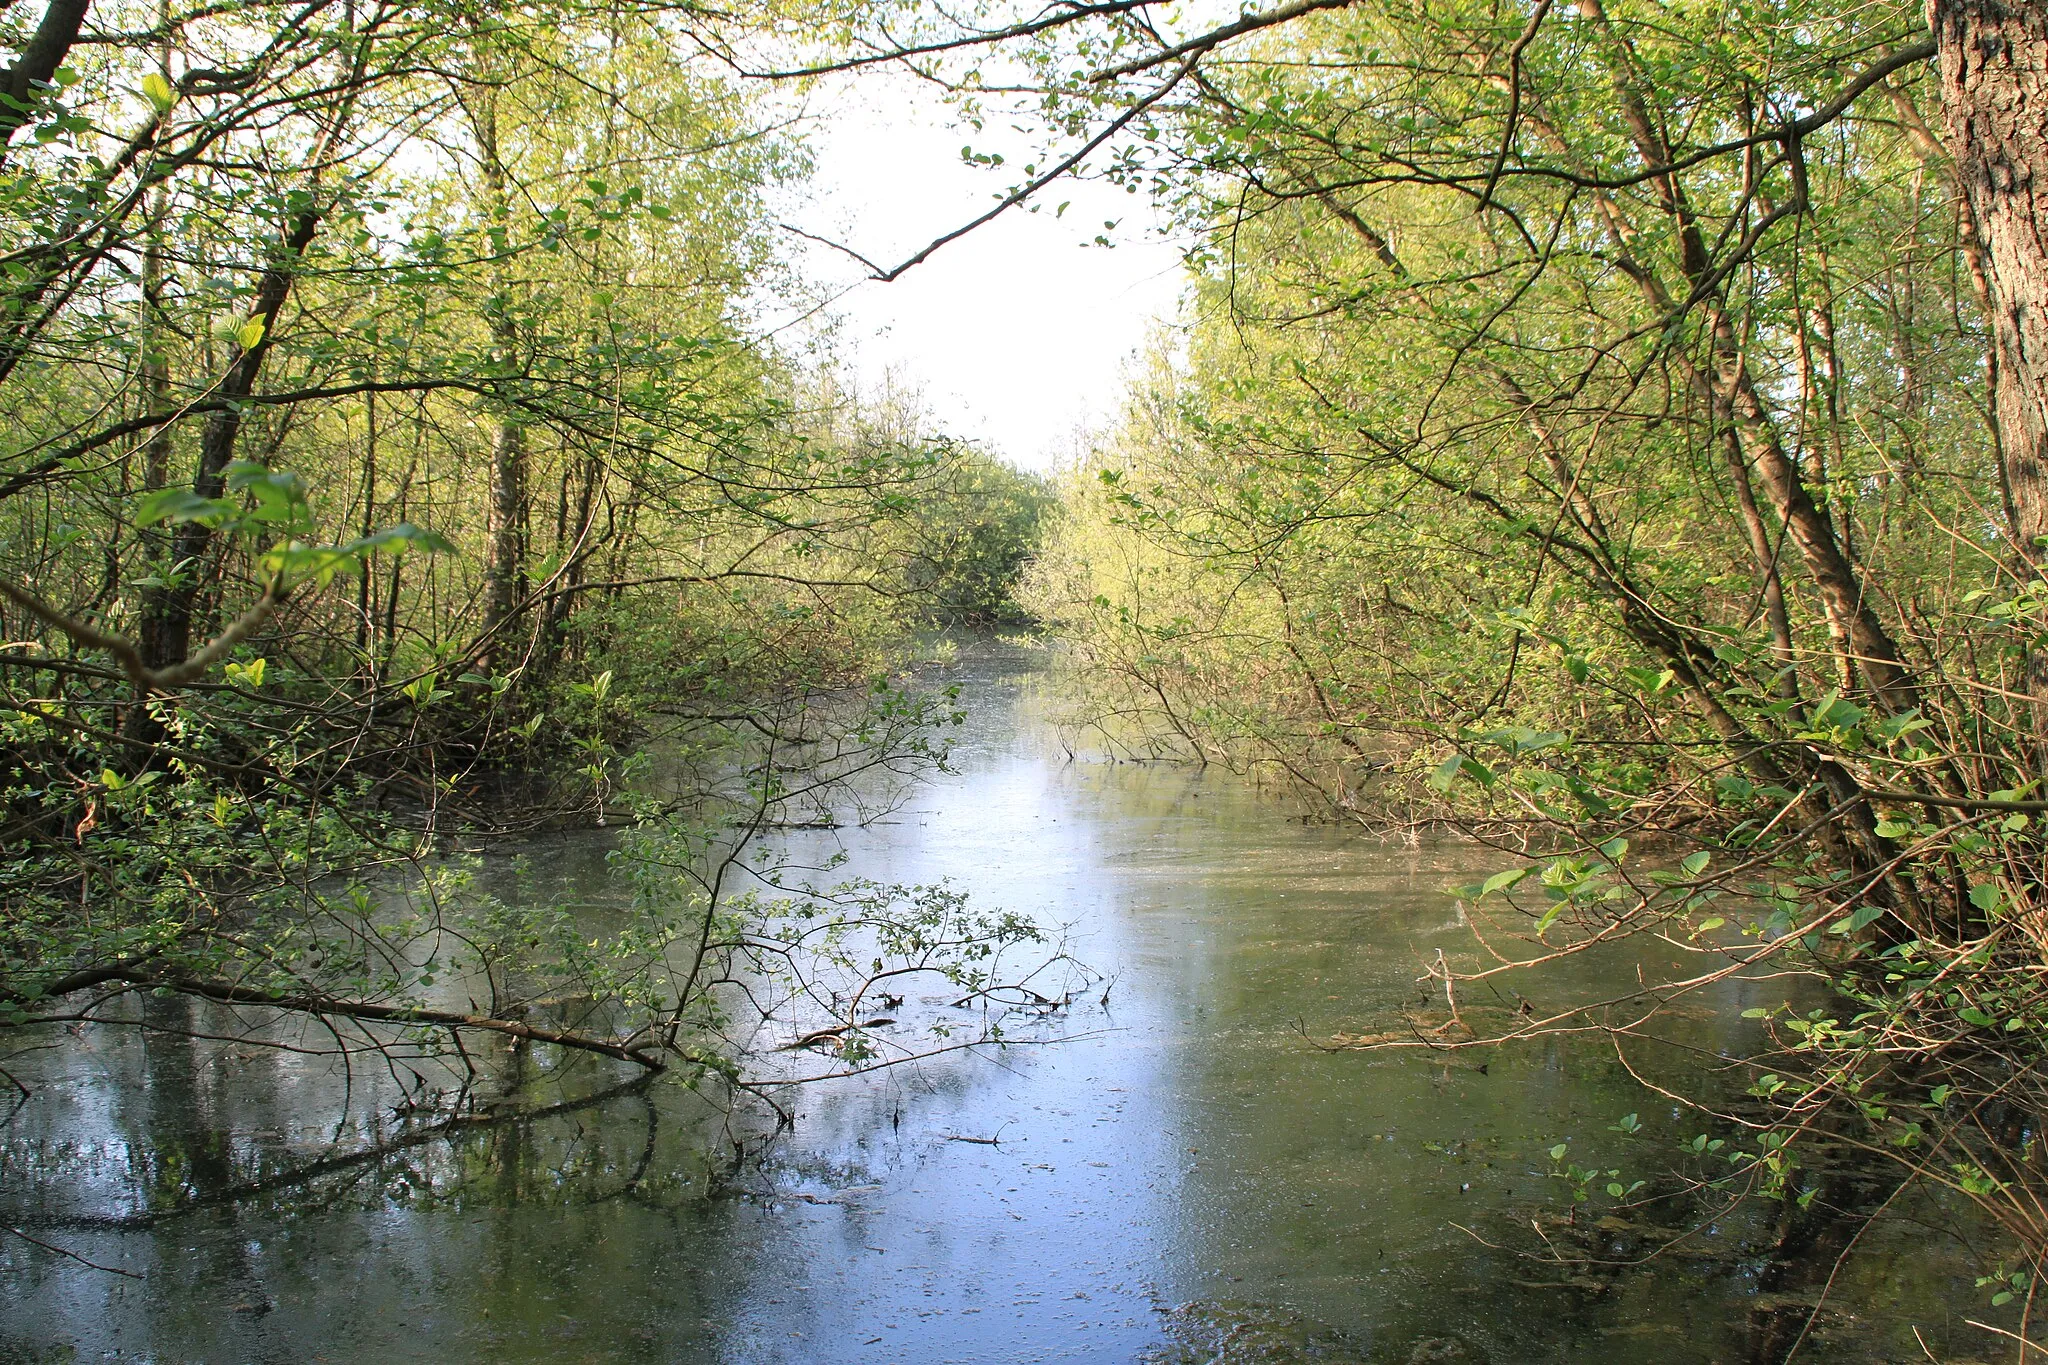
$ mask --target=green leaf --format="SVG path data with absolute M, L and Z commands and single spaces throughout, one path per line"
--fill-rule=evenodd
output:
M 1676 682 L 1675 671 L 1669 668 L 1661 670 L 1643 667 L 1623 668 L 1623 673 L 1638 689 L 1651 696 L 1658 696 Z
M 267 669 L 267 661 L 261 657 L 247 664 L 229 663 L 224 667 L 224 673 L 230 680 L 253 689 L 261 686 Z
M 1957 1014 L 1963 1021 L 1982 1028 L 1996 1028 L 1996 1020 L 1986 1012 L 1973 1006 L 1965 1006 L 1958 1010 Z
M 1700 875 L 1711 861 L 1711 852 L 1707 850 L 1699 850 L 1689 855 L 1681 861 L 1680 866 L 1687 876 L 1696 877 Z
M 266 333 L 266 325 L 262 317 L 251 317 L 242 324 L 235 334 L 236 343 L 245 352 L 252 350 L 261 343 Z
M 367 554 L 378 549 L 402 550 L 415 547 L 431 554 L 452 551 L 454 547 L 438 534 L 407 523 L 402 524 L 338 545 L 310 546 L 295 541 L 275 547 L 258 562 L 265 572 L 293 583 L 310 579 L 324 586 L 336 576 L 359 568 Z
M 203 498 L 186 486 L 155 490 L 139 500 L 136 513 L 136 524 L 144 526 L 165 522 L 192 522 L 217 527 L 233 517 L 238 508 L 228 500 Z
M 276 470 L 252 461 L 238 461 L 228 466 L 225 480 L 230 491 L 249 493 L 256 502 L 251 517 L 258 522 L 295 529 L 310 529 L 311 518 L 303 480 L 290 471 Z
M 1534 869 L 1529 866 L 1497 873 L 1487 879 L 1480 888 L 1480 895 L 1484 896 L 1508 889 L 1527 877 Z
M 1441 794 L 1447 794 L 1464 766 L 1465 760 L 1462 755 L 1454 755 L 1437 767 L 1426 781 L 1429 787 Z
M 1971 887 L 1968 893 L 1968 899 L 1975 908 L 1986 914 L 1996 913 L 2003 900 L 2003 891 L 1994 883 L 1979 883 Z
M 1840 698 L 1838 692 L 1831 692 L 1809 713 L 1809 723 L 1815 730 L 1834 730 L 1845 731 L 1860 723 L 1868 714 L 1866 710 Z
M 145 99 L 160 112 L 167 112 L 175 102 L 176 92 L 167 79 L 160 73 L 151 73 L 143 78 L 140 89 Z

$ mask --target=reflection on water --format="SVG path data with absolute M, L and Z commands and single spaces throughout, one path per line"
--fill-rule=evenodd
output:
M 987 645 L 961 667 L 971 719 L 955 767 L 882 824 L 790 836 L 799 858 L 847 852 L 847 873 L 902 884 L 953 878 L 979 899 L 1070 927 L 1075 951 L 1109 979 L 1065 1041 L 930 1062 L 798 1094 L 799 1125 L 782 1136 L 661 1082 L 609 1094 L 593 1065 L 548 1088 L 554 1110 L 419 1132 L 392 1115 L 408 1079 L 213 1039 L 228 1021 L 178 1001 L 146 1001 L 163 1033 L 105 1028 L 5 1063 L 38 1091 L 0 1133 L 0 1219 L 72 1257 L 0 1233 L 0 1358 L 279 1360 L 1015 1361 L 1732 1362 L 1749 1360 L 1775 1310 L 1811 1302 L 1821 1279 L 1771 1264 L 1772 1211 L 1667 1210 L 1662 1229 L 1598 1210 L 1566 1229 L 1548 1146 L 1652 1182 L 1668 1179 L 1673 1143 L 1699 1126 L 1632 1082 L 1606 1043 L 1557 1041 L 1490 1055 L 1321 1052 L 1306 1039 L 1403 1027 L 1423 961 L 1474 947 L 1443 887 L 1491 865 L 1459 850 L 1389 850 L 1297 822 L 1229 777 L 1069 757 L 1033 709 L 1025 653 Z M 1970 1267 L 1935 1237 L 1869 1235 L 1801 1350 L 1801 1360 L 1923 1359 L 1909 1325 L 1944 1359 L 1986 1349 L 1950 1313 L 1972 1301 Z M 540 871 L 523 893 L 602 901 L 602 841 L 584 836 L 527 848 Z M 1740 1045 L 1741 982 L 1677 1027 L 1696 1052 L 1632 1058 L 1667 1067 Z M 1546 1241 L 1593 1260 L 1566 1271 L 1527 1256 Z M 498 1063 L 538 1071 L 554 1062 L 521 1055 Z M 1641 1133 L 1613 1131 L 1633 1111 Z

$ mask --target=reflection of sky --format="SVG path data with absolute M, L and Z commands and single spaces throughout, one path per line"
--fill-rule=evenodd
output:
M 1082 1011 L 1073 1024 L 1093 1037 L 898 1070 L 872 1088 L 840 1086 L 803 1095 L 802 1118 L 773 1181 L 786 1192 L 843 1203 L 788 1202 L 787 1255 L 770 1251 L 744 1308 L 733 1357 L 748 1360 L 1125 1360 L 1157 1335 L 1148 1290 L 1159 1281 L 1176 1222 L 1173 1097 L 1160 1089 L 1150 1003 L 1120 984 L 1110 1012 Z M 1106 873 L 1102 828 L 1072 808 L 1072 772 L 1046 760 L 1040 733 L 1014 731 L 1007 706 L 978 706 L 955 757 L 960 773 L 923 793 L 882 827 L 838 831 L 852 873 L 900 884 L 949 878 L 970 888 L 978 904 L 1026 912 L 1048 926 L 1074 924 L 1073 952 L 1098 970 L 1115 971 L 1130 956 L 1116 912 L 1117 878 Z M 881 1187 L 834 1195 L 835 1180 Z M 954 1141 L 1000 1135 L 1000 1147 Z
M 1239 782 L 1164 766 L 1073 762 L 970 663 L 970 719 L 956 767 L 881 825 L 790 835 L 791 852 L 848 851 L 847 874 L 906 884 L 953 877 L 981 904 L 1073 926 L 1072 951 L 1114 979 L 1109 1007 L 1077 1009 L 1070 1042 L 937 1060 L 799 1092 L 799 1121 L 735 1200 L 700 1197 L 727 1137 L 673 1087 L 553 1121 L 429 1143 L 314 1185 L 126 1233 L 72 1226 L 46 1234 L 83 1255 L 148 1274 L 140 1283 L 0 1245 L 0 1287 L 29 1307 L 0 1322 L 0 1359 L 27 1342 L 75 1341 L 81 1358 L 315 1360 L 435 1359 L 744 1362 L 1130 1361 L 1161 1336 L 1164 1307 L 1195 1300 L 1262 1303 L 1341 1330 L 1380 1359 L 1405 1360 L 1416 1342 L 1452 1332 L 1486 1342 L 1497 1360 L 1608 1362 L 1736 1360 L 1746 1309 L 1738 1261 L 1663 1259 L 1603 1295 L 1514 1286 L 1544 1272 L 1482 1247 L 1456 1225 L 1504 1238 L 1560 1202 L 1543 1148 L 1568 1139 L 1575 1159 L 1659 1169 L 1674 1138 L 1697 1130 L 1628 1082 L 1605 1045 L 1542 1044 L 1484 1055 L 1321 1053 L 1302 1038 L 1397 1027 L 1426 957 L 1474 951 L 1441 887 L 1473 876 L 1472 854 L 1378 849 L 1338 831 L 1304 827 Z M 0 1201 L 9 1213 L 129 1209 L 137 1184 L 221 1183 L 324 1145 L 342 1096 L 332 1073 L 292 1056 L 98 1033 L 73 1062 L 0 1138 Z M 1846 1300 L 1936 1319 L 1970 1290 L 1913 1245 L 1896 1257 L 1875 1237 L 1837 1288 Z M 340 1147 L 358 1146 L 390 1097 L 363 1076 Z M 1732 1036 L 1726 1008 L 1674 1025 L 1708 1046 Z M 1868 1344 L 1816 1342 L 1814 1362 L 1871 1359 Z M 571 858 L 535 858 L 544 890 L 576 878 Z M 1730 1253 L 1740 1220 L 1703 1232 L 1700 1248 Z M 1633 1109 L 1647 1133 L 1630 1141 L 1608 1127 Z

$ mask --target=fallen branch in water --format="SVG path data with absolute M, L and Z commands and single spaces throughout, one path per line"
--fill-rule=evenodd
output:
M 845 1034 L 863 1029 L 894 1024 L 897 1020 L 887 1017 L 877 1017 L 858 1023 L 850 1023 L 823 1028 L 803 1034 L 794 1041 L 775 1048 L 778 1053 L 817 1047 L 827 1043 L 842 1041 Z
M 139 1280 L 146 1277 L 141 1273 L 94 1262 L 77 1253 L 37 1238 L 11 1225 L 0 1225 L 0 1229 L 53 1254 L 75 1261 L 92 1269 Z
M 168 990 L 229 1005 L 267 1008 L 314 1017 L 344 1018 L 407 1027 L 426 1027 L 494 1033 L 516 1039 L 550 1044 L 630 1062 L 657 1074 L 667 1069 L 668 1063 L 651 1045 L 615 1041 L 574 1031 L 537 1027 L 518 1020 L 434 1009 L 413 1005 L 389 1005 L 314 994 L 289 994 L 220 981 L 141 971 L 132 964 L 116 964 L 75 975 L 59 983 L 68 994 L 92 985 L 119 983 L 142 989 Z M 54 998 L 58 992 L 50 989 L 42 998 Z

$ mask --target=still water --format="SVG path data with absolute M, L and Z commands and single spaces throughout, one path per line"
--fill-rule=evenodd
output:
M 1783 1356 L 1773 1313 L 1812 1301 L 1834 1257 L 1823 1231 L 1816 1275 L 1773 1264 L 1772 1213 L 1679 1196 L 1646 1215 L 1597 1199 L 1573 1228 L 1550 1149 L 1675 1190 L 1675 1141 L 1707 1127 L 1631 1081 L 1607 1041 L 1553 1041 L 1490 1054 L 1320 1050 L 1310 1040 L 1402 1029 L 1434 954 L 1469 963 L 1476 944 L 1446 887 L 1502 865 L 1472 849 L 1389 848 L 1290 819 L 1285 807 L 1224 774 L 1070 754 L 1045 718 L 1032 652 L 980 643 L 953 668 L 970 715 L 953 766 L 880 823 L 789 835 L 792 858 L 847 854 L 846 873 L 908 884 L 950 878 L 977 899 L 1066 927 L 1073 951 L 1107 979 L 1044 1039 L 803 1089 L 797 1125 L 748 1161 L 763 1127 L 663 1084 L 534 1120 L 412 1139 L 390 1118 L 390 1078 L 342 1075 L 327 1062 L 198 1038 L 107 1029 L 6 1062 L 37 1091 L 0 1130 L 0 1220 L 82 1260 L 0 1233 L 0 1360 L 1004 1362 L 1017 1361 L 1742 1362 Z M 1961 1231 L 1935 1220 L 1865 1235 L 1797 1360 L 1927 1360 L 1913 1329 L 1940 1360 L 2000 1357 L 1962 1317 L 1983 1315 Z M 1632 1060 L 1710 1091 L 1764 985 L 1735 983 L 1669 1025 L 1689 1051 L 1641 1045 Z M 604 839 L 584 834 L 528 843 L 520 894 L 602 902 Z M 1612 960 L 1533 987 L 1557 997 L 1612 985 Z M 148 1003 L 174 1031 L 219 1033 L 223 1022 L 173 1001 Z

